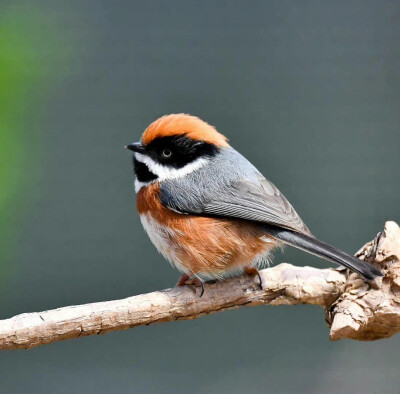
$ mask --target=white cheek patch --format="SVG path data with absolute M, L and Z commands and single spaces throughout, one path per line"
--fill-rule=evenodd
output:
M 168 167 L 158 163 L 148 156 L 140 153 L 135 153 L 135 157 L 139 162 L 143 163 L 148 167 L 149 171 L 158 176 L 158 178 L 153 181 L 149 182 L 140 182 L 137 180 L 135 180 L 135 191 L 138 192 L 142 187 L 147 186 L 152 183 L 158 181 L 160 182 L 166 180 L 179 178 L 183 177 L 200 168 L 206 164 L 208 160 L 204 158 L 199 158 L 190 163 L 183 167 L 178 169 Z

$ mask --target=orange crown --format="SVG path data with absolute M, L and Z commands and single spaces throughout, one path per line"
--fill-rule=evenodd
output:
M 185 135 L 192 139 L 204 141 L 222 147 L 230 146 L 229 145 L 226 137 L 218 132 L 215 128 L 197 117 L 185 114 L 170 114 L 162 117 L 153 122 L 145 131 L 142 136 L 142 142 L 147 145 L 155 139 L 161 137 L 181 135 Z

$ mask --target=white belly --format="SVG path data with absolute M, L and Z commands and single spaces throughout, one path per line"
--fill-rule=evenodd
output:
M 178 246 L 175 241 L 178 235 L 182 235 L 176 230 L 168 228 L 160 224 L 149 214 L 141 214 L 140 219 L 144 228 L 150 239 L 160 253 L 175 267 L 182 272 L 188 273 L 190 271 L 186 268 L 185 268 L 180 260 L 177 256 L 177 250 Z

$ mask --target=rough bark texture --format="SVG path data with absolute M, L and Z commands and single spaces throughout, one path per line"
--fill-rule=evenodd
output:
M 356 254 L 359 258 L 381 267 L 384 277 L 376 279 L 375 283 L 366 283 L 356 274 L 350 273 L 347 278 L 344 292 L 331 306 L 327 312 L 327 320 L 331 325 L 330 339 L 335 340 L 346 338 L 365 340 L 374 340 L 391 336 L 400 330 L 400 227 L 394 222 L 386 222 L 384 231 L 378 234 L 374 240 L 364 245 Z
M 381 265 L 386 277 L 373 283 L 366 283 L 358 276 L 343 269 L 317 269 L 309 267 L 297 267 L 284 263 L 277 266 L 260 272 L 264 289 L 260 288 L 257 277 L 241 276 L 217 283 L 207 284 L 204 296 L 199 298 L 199 289 L 192 286 L 163 290 L 118 300 L 75 306 L 70 306 L 43 312 L 22 314 L 0 322 L 0 350 L 22 348 L 29 348 L 61 340 L 131 328 L 137 326 L 176 320 L 193 319 L 204 315 L 245 306 L 264 305 L 292 305 L 301 303 L 319 305 L 327 311 L 327 320 L 331 327 L 331 340 L 350 338 L 364 340 L 372 340 L 391 336 L 400 330 L 400 228 L 393 222 L 387 222 L 384 231 L 359 251 L 357 255 L 369 262 Z

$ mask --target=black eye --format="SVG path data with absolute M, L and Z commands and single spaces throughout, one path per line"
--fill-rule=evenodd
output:
M 172 155 L 172 151 L 170 149 L 166 148 L 162 150 L 161 154 L 163 158 L 167 158 L 167 159 L 171 157 Z

